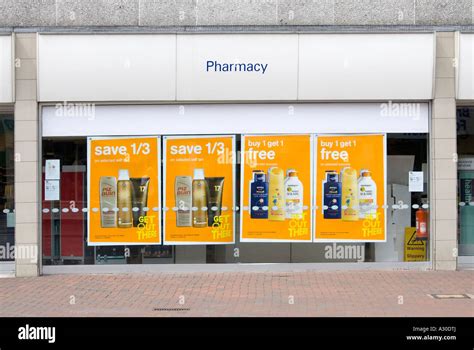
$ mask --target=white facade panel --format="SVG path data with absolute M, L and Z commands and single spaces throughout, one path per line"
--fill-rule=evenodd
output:
M 12 103 L 14 99 L 13 86 L 14 86 L 13 79 L 13 65 L 12 42 L 12 36 L 8 35 L 0 35 L 0 103 Z
M 39 101 L 146 101 L 167 100 L 175 100 L 176 82 L 176 35 L 170 34 L 162 35 L 39 35 Z
M 459 41 L 459 65 L 457 71 L 457 98 L 461 100 L 474 100 L 474 34 L 460 34 Z
M 79 136 L 159 135 L 266 133 L 389 133 L 428 133 L 428 103 L 393 104 L 389 103 L 325 103 L 315 104 L 305 103 L 303 104 L 202 104 L 178 105 L 119 105 L 109 106 L 103 105 L 87 108 L 56 106 L 46 106 L 42 108 L 42 133 L 44 137 Z
M 433 85 L 434 37 L 432 33 L 405 34 L 201 34 L 49 35 L 39 35 L 39 101 L 259 101 L 290 101 L 295 100 L 314 101 L 397 100 L 428 100 L 432 98 Z
M 301 34 L 299 40 L 299 70 L 298 99 L 305 100 L 427 100 L 432 98 L 433 65 L 434 49 L 434 35 L 430 33 L 424 34 Z

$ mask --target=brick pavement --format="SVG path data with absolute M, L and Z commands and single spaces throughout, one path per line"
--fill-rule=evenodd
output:
M 474 271 L 445 272 L 437 271 L 316 271 L 283 273 L 279 272 L 161 273 L 107 274 L 81 274 L 49 275 L 33 278 L 0 278 L 0 316 L 416 316 L 474 316 L 474 299 L 460 299 L 442 300 L 430 298 L 427 294 L 436 293 L 474 294 Z

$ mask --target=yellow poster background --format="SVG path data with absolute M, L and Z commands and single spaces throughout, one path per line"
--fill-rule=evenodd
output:
M 89 184 L 88 239 L 89 245 L 108 245 L 161 244 L 160 186 L 159 169 L 160 146 L 158 137 L 145 137 L 123 138 L 117 137 L 115 138 L 89 138 L 88 149 L 88 160 Z M 137 227 L 126 228 L 112 227 L 101 228 L 100 195 L 100 179 L 103 175 L 118 178 L 119 169 L 127 169 L 130 178 L 136 178 L 149 177 L 147 205 L 149 209 L 145 217 Z M 94 212 L 92 208 L 100 209 Z
M 266 242 L 277 241 L 290 242 L 312 241 L 311 214 L 312 188 L 312 135 L 244 135 L 242 139 L 242 169 L 241 174 L 242 178 L 241 189 L 241 241 Z M 295 169 L 299 180 L 303 185 L 303 214 L 301 218 L 286 219 L 282 221 L 272 221 L 267 218 L 251 219 L 250 210 L 250 185 L 253 170 L 262 170 L 266 175 L 268 182 L 268 171 L 269 167 L 278 167 L 282 169 L 286 180 L 288 169 Z
M 349 241 L 385 241 L 385 203 L 385 145 L 384 135 L 334 135 L 330 136 L 317 136 L 315 140 L 316 191 L 315 240 L 332 241 L 344 240 Z M 341 170 L 345 167 L 351 167 L 357 171 L 357 179 L 360 175 L 360 170 L 367 169 L 371 171 L 371 176 L 377 187 L 377 206 L 375 219 L 360 219 L 356 221 L 344 221 L 340 219 L 325 219 L 323 213 L 323 181 L 325 181 L 325 171 L 330 170 L 336 171 L 339 175 L 339 181 L 341 181 Z
M 164 137 L 165 166 L 164 171 L 165 186 L 164 205 L 169 209 L 165 211 L 164 232 L 164 244 L 174 244 L 178 245 L 193 244 L 228 244 L 234 242 L 234 169 L 235 165 L 234 148 L 234 136 L 209 136 L 207 137 Z M 175 180 L 177 176 L 192 176 L 196 168 L 204 169 L 204 177 L 224 177 L 222 197 L 222 210 L 220 218 L 221 223 L 215 227 L 178 227 L 176 223 L 177 213 L 172 208 L 176 209 L 175 190 Z

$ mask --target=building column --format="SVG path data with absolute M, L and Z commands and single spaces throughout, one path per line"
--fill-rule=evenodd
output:
M 433 103 L 431 131 L 430 137 L 431 189 L 430 222 L 433 248 L 432 260 L 434 270 L 456 270 L 457 266 L 457 143 L 456 116 L 455 87 L 455 32 L 437 32 L 436 37 L 435 97 Z
M 38 129 L 37 96 L 37 83 L 36 34 L 15 34 L 15 92 L 16 98 L 14 114 L 15 156 L 15 201 L 16 225 L 15 229 L 16 259 L 16 276 L 21 277 L 38 276 L 41 256 L 39 233 L 39 210 L 38 187 L 39 183 L 38 166 Z

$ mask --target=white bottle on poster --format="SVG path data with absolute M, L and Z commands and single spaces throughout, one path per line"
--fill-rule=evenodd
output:
M 301 218 L 303 211 L 303 186 L 302 182 L 298 178 L 297 171 L 293 169 L 289 169 L 287 172 L 287 176 L 284 183 L 285 191 L 285 213 L 286 219 Z
M 365 169 L 360 171 L 360 176 L 358 180 L 359 209 L 359 219 L 375 219 L 377 210 L 376 208 L 377 194 L 377 187 L 375 181 L 371 177 L 371 172 Z

